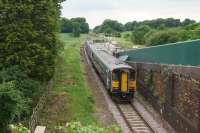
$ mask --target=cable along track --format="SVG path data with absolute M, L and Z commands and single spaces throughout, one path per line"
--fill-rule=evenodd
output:
M 116 104 L 121 113 L 128 125 L 130 129 L 133 133 L 154 133 L 150 126 L 147 123 L 134 108 L 133 105 L 129 104 Z

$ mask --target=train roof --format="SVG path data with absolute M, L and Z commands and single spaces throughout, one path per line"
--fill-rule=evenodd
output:
M 98 57 L 111 71 L 115 69 L 123 68 L 132 69 L 132 67 L 122 61 L 110 54 L 108 50 L 105 45 L 107 44 L 103 43 L 93 43 L 95 44 L 90 44 L 90 46 L 95 55 L 98 56 Z

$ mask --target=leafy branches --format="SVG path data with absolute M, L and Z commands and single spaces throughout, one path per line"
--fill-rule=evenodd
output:
M 40 86 L 44 83 L 51 79 L 54 73 L 55 64 L 55 60 L 57 56 L 60 47 L 60 43 L 57 38 L 58 26 L 60 13 L 61 3 L 64 0 L 34 0 L 22 1 L 11 0 L 7 1 L 0 1 L 0 69 L 0 104 L 1 108 L 0 113 L 0 132 L 6 132 L 7 125 L 12 122 L 18 122 L 24 118 L 29 116 L 33 105 L 33 99 L 39 96 L 39 95 L 42 90 Z

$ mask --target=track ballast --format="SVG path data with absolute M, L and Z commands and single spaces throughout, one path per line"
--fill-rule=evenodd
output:
M 116 104 L 121 113 L 128 125 L 130 129 L 133 133 L 153 133 L 153 131 L 149 125 L 145 121 L 134 108 L 132 104 L 117 104 L 119 103 Z

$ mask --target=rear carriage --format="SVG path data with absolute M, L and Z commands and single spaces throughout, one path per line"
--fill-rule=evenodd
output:
M 86 44 L 85 46 L 86 52 L 93 65 L 97 71 L 103 82 L 106 88 L 109 92 L 113 98 L 113 99 L 123 101 L 129 101 L 132 99 L 133 99 L 135 91 L 136 91 L 136 73 L 134 69 L 128 65 L 118 59 L 110 54 L 102 43 L 93 44 L 90 42 L 86 42 Z

